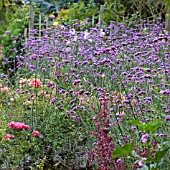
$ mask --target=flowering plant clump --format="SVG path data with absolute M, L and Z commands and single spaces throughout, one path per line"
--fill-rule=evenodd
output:
M 169 152 L 169 127 L 170 113 L 169 82 L 170 64 L 169 59 L 170 53 L 169 48 L 170 36 L 164 29 L 165 24 L 156 19 L 155 24 L 144 21 L 140 23 L 136 22 L 127 21 L 123 24 L 112 21 L 108 27 L 96 28 L 89 28 L 88 19 L 84 24 L 83 28 L 75 19 L 73 22 L 74 28 L 67 24 L 41 30 L 41 37 L 37 36 L 39 31 L 35 29 L 30 31 L 30 37 L 22 45 L 21 54 L 17 53 L 15 62 L 7 58 L 3 59 L 2 64 L 14 66 L 7 70 L 8 75 L 4 73 L 0 74 L 0 118 L 1 122 L 0 137 L 1 142 L 0 149 L 0 162 L 4 162 L 0 168 L 29 167 L 42 169 L 52 167 L 59 169 L 99 169 L 116 170 L 131 169 L 136 170 L 140 168 L 147 169 L 169 169 L 169 160 L 167 156 Z M 8 35 L 15 41 L 17 37 L 13 37 L 12 33 Z M 12 79 L 9 77 L 15 73 Z M 14 53 L 18 49 L 13 49 Z
M 8 134 L 4 136 L 2 140 L 2 144 L 3 148 L 2 147 L 2 152 L 4 159 L 6 159 L 8 166 L 11 167 L 17 166 L 18 162 L 18 161 L 23 162 L 23 161 L 27 156 L 26 150 L 27 152 L 33 148 L 38 148 L 38 141 L 35 141 L 34 138 L 40 134 L 39 132 L 34 130 L 32 133 L 33 137 L 30 136 L 30 131 L 29 133 L 30 127 L 30 126 L 20 122 L 15 122 L 13 121 L 8 123 L 8 130 L 5 131 L 10 131 L 11 134 Z M 11 149 L 10 145 L 13 144 L 13 146 Z M 15 155 L 16 153 L 20 155 Z M 4 154 L 5 152 L 5 156 Z M 32 156 L 31 154 L 30 156 Z M 12 160 L 13 158 L 13 162 Z M 27 131 L 24 131 L 25 130 Z
M 29 86 L 37 88 L 42 87 L 42 83 L 39 79 L 35 78 L 31 80 L 29 84 Z

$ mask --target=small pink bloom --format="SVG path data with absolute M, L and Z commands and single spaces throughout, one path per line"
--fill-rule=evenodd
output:
M 23 127 L 24 129 L 29 130 L 30 130 L 30 126 L 29 125 L 25 125 L 24 123 Z
M 5 136 L 5 139 L 14 138 L 14 135 L 8 134 Z
M 29 130 L 30 128 L 30 126 L 28 125 L 24 125 L 26 124 L 19 122 L 15 122 L 13 121 L 8 123 L 8 127 L 13 128 L 15 128 L 19 130 L 24 129 Z
M 142 168 L 144 164 L 144 162 L 140 160 L 138 163 L 139 168 Z
M 32 133 L 34 137 L 38 136 L 39 134 L 39 132 L 37 131 L 33 131 Z
M 8 123 L 8 127 L 13 128 L 15 124 L 15 122 L 13 121 Z
M 39 79 L 35 78 L 31 80 L 29 84 L 29 86 L 39 88 L 37 87 L 42 87 L 42 83 Z
M 18 122 L 17 121 L 14 125 L 14 129 L 15 128 L 20 130 L 21 129 L 23 129 L 24 123 Z
M 8 92 L 10 89 L 11 88 L 5 87 L 3 88 L 1 88 L 1 92 Z
M 3 141 L 5 141 L 7 139 L 14 138 L 14 135 L 8 134 L 4 137 Z
M 45 99 L 50 99 L 50 94 L 45 94 Z
M 136 98 L 135 100 L 134 98 L 131 102 L 132 107 L 133 106 L 137 104 Z

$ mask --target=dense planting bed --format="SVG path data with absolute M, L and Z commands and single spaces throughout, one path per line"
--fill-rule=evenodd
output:
M 8 70 L 8 74 L 2 72 L 0 83 L 0 106 L 1 130 L 0 161 L 1 168 L 8 167 L 23 167 L 28 169 L 32 167 L 39 169 L 44 166 L 49 170 L 51 165 L 54 169 L 96 169 L 107 170 L 111 169 L 115 170 L 136 169 L 157 169 L 166 170 L 170 168 L 168 155 L 169 149 L 170 91 L 169 85 L 170 73 L 170 37 L 163 28 L 165 26 L 161 23 L 153 25 L 144 23 L 141 25 L 125 26 L 121 24 L 117 26 L 113 23 L 102 30 L 95 28 L 84 31 L 79 24 L 75 24 L 74 28 L 70 29 L 66 26 L 61 26 L 57 28 L 50 28 L 42 31 L 42 37 L 38 39 L 38 34 L 36 30 L 32 30 L 30 38 L 24 43 L 23 54 L 16 56 L 11 56 L 3 61 L 3 67 L 12 66 Z M 16 37 L 13 37 L 15 42 Z

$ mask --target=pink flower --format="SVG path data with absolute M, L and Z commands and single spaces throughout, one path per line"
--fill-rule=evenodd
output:
M 24 123 L 23 127 L 24 129 L 29 130 L 30 130 L 30 126 L 29 125 L 25 125 Z
M 5 136 L 5 140 L 6 139 L 14 138 L 14 135 L 8 134 Z
M 14 135 L 8 134 L 7 134 L 4 138 L 2 142 L 6 140 L 7 139 L 14 138 Z
M 50 94 L 45 94 L 45 99 L 50 99 Z
M 31 80 L 29 84 L 29 86 L 39 88 L 37 87 L 42 87 L 42 83 L 39 79 L 35 78 Z
M 3 88 L 1 88 L 1 92 L 8 92 L 10 89 L 11 88 L 5 87 Z
M 15 128 L 20 130 L 21 129 L 23 129 L 24 123 L 18 122 L 17 121 L 14 125 L 14 129 Z
M 34 137 L 38 136 L 39 134 L 39 132 L 37 131 L 33 131 L 32 133 Z
M 30 126 L 28 125 L 24 125 L 26 124 L 19 122 L 15 122 L 13 121 L 8 123 L 8 127 L 13 128 L 15 128 L 19 130 L 24 129 L 29 130 L 30 128 Z
M 14 128 L 15 122 L 13 121 L 8 123 L 8 127 L 13 128 Z
M 139 168 L 142 168 L 144 164 L 144 162 L 140 160 L 138 163 Z

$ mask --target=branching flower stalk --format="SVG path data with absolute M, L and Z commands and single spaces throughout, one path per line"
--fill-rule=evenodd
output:
M 102 93 L 101 98 L 101 106 L 102 104 L 101 112 L 100 112 L 95 116 L 93 118 L 94 122 L 95 120 L 95 125 L 97 129 L 97 132 L 89 132 L 89 133 L 97 138 L 97 141 L 94 143 L 93 144 L 94 149 L 89 151 L 90 161 L 91 165 L 93 165 L 93 163 L 97 161 L 98 165 L 98 168 L 104 170 L 109 170 L 113 169 L 118 170 L 116 169 L 123 170 L 124 170 L 124 163 L 121 161 L 114 161 L 116 160 L 112 159 L 112 155 L 116 144 L 111 140 L 113 139 L 112 136 L 114 136 L 109 134 L 111 126 L 110 124 L 109 115 L 107 110 L 108 100 L 105 94 L 106 93 Z

